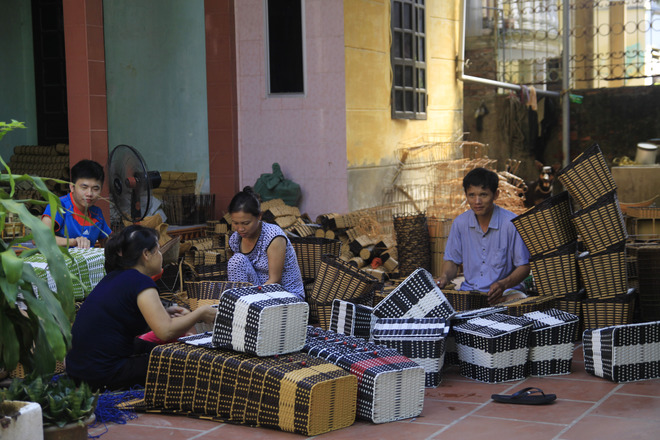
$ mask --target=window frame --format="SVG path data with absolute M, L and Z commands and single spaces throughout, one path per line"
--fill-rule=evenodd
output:
M 391 98 L 391 119 L 427 120 L 428 96 L 426 34 L 426 15 L 425 0 L 391 0 L 391 11 L 390 26 L 392 37 L 390 52 L 392 75 Z M 410 5 L 411 11 L 409 27 L 405 22 L 405 12 L 406 5 Z M 395 10 L 400 4 L 399 23 L 395 23 Z M 421 12 L 422 18 L 421 24 L 419 16 Z M 409 57 L 405 50 L 409 50 Z M 405 40 L 409 37 L 409 42 Z

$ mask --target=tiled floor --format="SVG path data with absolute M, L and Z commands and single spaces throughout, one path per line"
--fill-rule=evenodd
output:
M 660 439 L 660 379 L 626 384 L 617 384 L 585 373 L 581 345 L 575 349 L 571 374 L 544 378 L 533 378 L 500 384 L 484 384 L 459 376 L 456 366 L 444 373 L 442 384 L 436 389 L 427 389 L 422 415 L 413 419 L 376 425 L 358 421 L 353 426 L 314 437 L 325 440 L 352 439 L 369 440 L 384 439 L 403 440 L 414 439 L 509 440 L 522 439 L 543 440 L 547 439 L 578 440 L 588 439 L 609 440 Z M 140 414 L 137 418 L 124 425 L 109 424 L 106 428 L 102 426 L 90 429 L 89 435 L 102 434 L 100 440 L 227 439 L 296 439 L 304 436 L 267 429 L 225 424 L 176 416 L 167 416 L 152 414 Z M 489 397 L 494 393 L 509 394 L 527 386 L 536 386 L 548 393 L 555 393 L 558 398 L 554 404 L 542 406 L 510 405 L 495 403 Z

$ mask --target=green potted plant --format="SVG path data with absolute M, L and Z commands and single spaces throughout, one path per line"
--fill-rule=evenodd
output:
M 49 190 L 42 178 L 26 175 L 14 175 L 0 156 L 0 234 L 4 229 L 6 217 L 14 213 L 31 233 L 26 236 L 8 241 L 0 240 L 0 341 L 0 370 L 11 371 L 20 363 L 24 370 L 30 374 L 27 380 L 15 379 L 7 390 L 0 394 L 0 403 L 4 403 L 10 399 L 23 399 L 41 404 L 44 425 L 64 425 L 72 421 L 79 425 L 93 413 L 96 401 L 86 384 L 76 388 L 68 378 L 51 382 L 49 374 L 55 371 L 56 361 L 64 359 L 71 343 L 71 324 L 75 315 L 72 277 L 65 262 L 66 249 L 57 247 L 53 230 L 42 223 L 40 219 L 28 211 L 27 204 L 50 204 L 52 212 L 62 209 L 59 198 Z M 46 257 L 57 292 L 52 292 L 46 281 L 38 276 L 31 265 L 23 260 L 38 251 Z M 38 191 L 43 200 L 21 200 L 16 197 L 16 185 L 26 181 Z M 8 124 L 0 121 L 0 139 L 11 130 L 25 128 L 23 123 L 13 120 Z M 34 249 L 25 249 L 18 256 L 14 247 L 25 242 L 34 242 Z M 85 426 L 83 439 L 87 437 L 87 431 Z
M 52 438 L 87 439 L 87 426 L 95 421 L 94 412 L 98 399 L 98 393 L 93 393 L 88 385 L 83 382 L 78 385 L 71 379 L 63 375 L 59 376 L 31 374 L 24 379 L 14 379 L 8 388 L 0 392 L 0 400 L 27 401 L 38 403 L 41 407 L 45 440 Z

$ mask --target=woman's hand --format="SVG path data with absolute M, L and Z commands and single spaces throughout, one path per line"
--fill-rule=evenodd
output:
M 190 313 L 190 311 L 184 308 L 177 305 L 172 305 L 174 306 L 167 307 L 166 310 L 172 318 L 173 317 L 183 316 L 185 315 L 189 313 Z
M 209 305 L 206 305 L 201 307 L 202 311 L 201 312 L 201 317 L 200 315 L 201 320 L 207 323 L 212 324 L 214 323 L 217 313 L 217 308 L 215 308 Z

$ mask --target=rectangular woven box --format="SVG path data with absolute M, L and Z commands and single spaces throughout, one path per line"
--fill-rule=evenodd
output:
M 526 367 L 529 351 L 529 337 L 532 329 L 533 321 L 526 318 L 510 316 L 497 313 L 488 316 L 475 318 L 463 324 L 455 326 L 457 348 L 459 358 L 460 372 L 463 376 L 487 383 L 495 383 L 523 379 L 526 375 Z
M 450 319 L 450 329 L 445 342 L 445 365 L 459 365 L 458 353 L 457 351 L 454 327 L 467 322 L 471 319 L 487 316 L 496 313 L 506 313 L 506 307 L 495 306 L 493 307 L 485 307 L 458 313 Z
M 331 316 L 329 330 L 338 333 L 350 336 L 354 336 L 366 339 L 370 339 L 372 329 L 377 319 L 373 313 L 373 308 L 360 304 L 354 304 L 343 300 L 335 299 L 332 306 Z
M 309 312 L 309 307 L 307 303 L 293 294 L 285 291 L 278 283 L 261 286 L 243 287 L 225 290 L 220 297 L 214 326 L 212 343 L 217 347 L 226 348 L 259 356 L 270 356 L 298 351 L 304 346 Z
M 374 307 L 374 314 L 380 318 L 413 318 L 436 317 L 448 319 L 455 314 L 453 307 L 437 285 L 430 272 L 422 268 L 418 268 L 402 282 L 385 298 Z
M 357 376 L 358 382 L 357 417 L 377 424 L 419 416 L 423 410 L 425 377 L 423 368 L 416 363 L 394 350 L 368 342 L 360 338 L 347 336 L 309 326 L 307 342 L 303 350 L 310 355 L 322 358 Z
M 215 349 L 201 348 L 179 343 L 156 346 L 151 352 L 146 382 L 144 399 L 132 404 L 138 409 L 167 412 L 196 417 L 209 417 L 215 420 L 276 429 L 311 436 L 346 427 L 354 423 L 356 411 L 357 380 L 354 376 L 328 362 L 299 353 L 284 357 L 258 358 L 247 354 Z
M 533 376 L 544 376 L 570 374 L 574 346 L 573 341 L 574 335 L 579 323 L 579 317 L 556 309 L 544 310 L 524 314 L 523 317 L 534 320 L 530 341 L 528 373 Z
M 425 372 L 425 387 L 437 387 L 441 381 L 441 372 L 443 367 L 445 354 L 445 342 L 450 326 L 448 322 L 441 318 L 381 318 L 376 321 L 372 334 L 374 343 L 383 345 L 395 350 L 423 367 Z
M 644 323 L 614 326 L 602 328 L 585 330 L 583 336 L 585 369 L 588 373 L 617 382 L 629 382 L 660 377 L 660 321 Z

